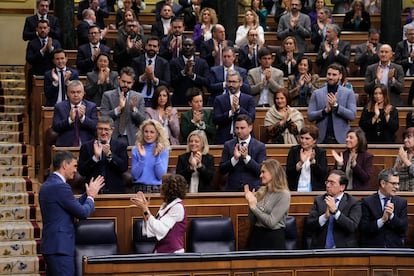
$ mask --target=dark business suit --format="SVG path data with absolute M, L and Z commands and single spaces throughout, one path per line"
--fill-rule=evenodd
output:
M 359 200 L 345 192 L 337 208 L 342 212 L 337 220 L 334 220 L 334 227 L 333 231 L 335 244 L 337 248 L 352 247 L 358 247 L 358 242 L 356 237 L 356 233 L 361 217 L 361 205 Z M 325 201 L 326 194 L 316 196 L 312 208 L 307 218 L 307 225 L 304 227 L 309 229 L 312 233 L 312 248 L 325 248 L 326 238 L 329 220 L 321 227 L 319 223 L 319 217 L 325 213 L 327 208 Z
M 86 143 L 81 146 L 78 166 L 78 170 L 81 175 L 86 177 L 88 184 L 91 177 L 95 178 L 100 175 L 104 176 L 105 182 L 105 186 L 101 189 L 105 193 L 126 193 L 126 184 L 123 179 L 122 174 L 128 170 L 128 162 L 127 145 L 124 143 L 115 139 L 111 139 L 110 144 L 112 159 L 108 160 L 103 152 L 102 157 L 98 162 L 93 161 L 94 151 L 94 146 L 95 140 L 92 140 Z
M 145 119 L 145 107 L 144 100 L 141 94 L 135 91 L 131 90 L 128 92 L 127 99 L 125 104 L 126 120 L 125 129 L 129 146 L 135 145 L 137 132 L 140 125 Z M 113 139 L 117 139 L 120 135 L 119 131 L 119 127 L 121 114 L 115 115 L 115 109 L 119 104 L 119 89 L 113 89 L 115 90 L 106 91 L 102 97 L 101 108 L 101 115 L 110 116 L 114 121 L 114 130 L 112 136 Z M 136 106 L 136 110 L 131 110 L 130 104 L 131 99 L 136 96 L 138 97 Z
M 78 24 L 76 28 L 77 34 L 77 43 L 78 47 L 84 44 L 90 43 L 89 42 L 89 37 L 88 39 L 89 33 L 89 26 L 90 26 L 88 22 L 83 20 Z
M 79 46 L 77 54 L 76 63 L 76 67 L 81 75 L 85 75 L 93 70 L 95 62 L 91 59 L 92 55 L 92 53 L 90 43 L 88 43 L 80 46 Z M 110 56 L 110 51 L 111 49 L 107 46 L 101 43 L 99 43 L 100 54 L 101 53 L 106 53 Z
M 100 26 L 100 30 L 105 28 L 104 18 L 108 18 L 109 17 L 109 13 L 106 0 L 99 0 L 99 8 L 96 12 L 95 10 L 96 20 L 96 25 Z M 90 7 L 89 2 L 89 0 L 84 0 L 79 2 L 78 7 L 78 11 L 77 16 L 78 20 L 82 20 L 82 11 Z
M 143 31 L 141 32 L 143 33 L 138 33 L 136 37 L 131 39 L 133 41 L 137 42 L 141 40 L 142 42 L 142 49 L 140 50 L 134 47 L 128 50 L 127 49 L 127 43 L 126 43 L 128 36 L 128 34 L 123 34 L 121 33 L 119 34 L 115 44 L 114 53 L 113 57 L 115 62 L 117 65 L 118 70 L 120 70 L 124 67 L 129 66 L 131 65 L 132 59 L 138 57 L 144 53 L 145 43 L 145 39 Z M 143 30 L 142 27 L 141 30 Z
M 248 146 L 248 153 L 251 157 L 250 161 L 247 164 L 240 158 L 238 162 L 234 167 L 231 163 L 231 159 L 233 156 L 235 145 L 240 142 L 235 138 L 225 142 L 220 163 L 220 173 L 224 175 L 228 173 L 227 181 L 225 187 L 225 191 L 243 191 L 244 184 L 248 184 L 250 190 L 254 189 L 257 190 L 261 187 L 260 174 L 260 168 L 261 164 L 266 158 L 266 149 L 264 144 L 252 137 Z
M 317 65 L 320 66 L 320 76 L 326 76 L 328 66 L 333 63 L 335 62 L 340 64 L 346 68 L 348 65 L 350 61 L 351 47 L 349 42 L 341 40 L 340 39 L 338 43 L 338 47 L 339 55 L 334 55 L 331 59 L 329 56 L 325 59 L 323 58 L 323 54 L 325 51 L 325 46 L 323 41 L 320 45 L 319 50 L 316 61 Z
M 230 134 L 231 126 L 233 123 L 235 118 L 240 114 L 245 114 L 249 115 L 254 122 L 256 111 L 255 102 L 253 97 L 247 94 L 241 93 L 240 94 L 239 102 L 240 108 L 239 112 L 232 117 L 229 117 L 229 111 L 231 110 L 230 95 L 227 93 L 216 97 L 214 104 L 213 111 L 213 122 L 217 125 L 216 138 L 216 144 L 223 144 L 234 137 Z
M 384 214 L 378 193 L 362 198 L 362 216 L 360 224 L 361 247 L 385 247 L 389 248 L 394 247 L 404 247 L 404 240 L 408 225 L 407 212 L 407 201 L 399 196 L 395 196 L 391 198 L 391 201 L 394 205 L 394 217 L 386 222 L 380 229 L 377 225 L 377 221 Z
M 311 181 L 312 191 L 321 191 L 326 189 L 325 183 L 327 171 L 327 163 L 326 150 L 322 148 L 316 146 L 314 147 L 315 153 L 315 159 L 316 163 L 310 165 Z M 289 151 L 287 159 L 286 168 L 286 172 L 290 191 L 297 191 L 298 187 L 298 183 L 301 172 L 296 170 L 296 165 L 300 160 L 300 150 L 303 148 L 299 145 L 294 145 Z
M 57 86 L 53 86 L 52 71 L 50 70 L 45 73 L 44 78 L 44 92 L 46 100 L 46 102 L 45 106 L 54 106 L 56 103 L 58 98 L 59 88 L 59 83 Z M 71 73 L 69 80 L 79 80 L 79 75 L 77 71 L 77 70 L 67 67 L 66 66 L 66 71 L 70 71 Z M 55 71 L 58 76 L 59 78 L 59 73 Z M 55 69 L 51 69 L 54 70 L 57 68 L 53 68 Z M 65 97 L 66 99 L 66 94 Z
M 202 167 L 197 169 L 199 173 L 199 179 L 198 192 L 206 192 L 214 190 L 211 185 L 213 178 L 215 170 L 214 163 L 214 157 L 210 154 L 202 154 L 201 164 L 202 162 Z M 190 169 L 189 159 L 191 152 L 187 152 L 178 156 L 178 160 L 176 169 L 176 173 L 182 175 L 187 181 L 189 186 L 191 182 L 191 177 L 194 171 Z
M 206 60 L 209 66 L 212 67 L 215 65 L 215 58 L 212 54 L 214 50 L 214 42 L 212 37 L 211 39 L 210 39 L 206 41 L 202 41 L 200 48 L 200 57 Z M 229 40 L 225 40 L 227 41 L 227 46 L 232 46 L 235 44 L 231 41 Z
M 255 56 L 249 57 L 249 45 L 245 45 L 241 47 L 240 47 L 238 51 L 238 65 L 243 68 L 247 70 L 247 71 L 260 65 L 259 62 L 257 54 L 256 55 L 256 58 Z M 257 53 L 258 53 L 259 50 L 257 48 Z
M 162 38 L 166 36 L 166 34 L 164 34 L 164 29 L 162 21 L 158 20 L 152 25 L 151 30 L 151 36 L 157 36 L 161 42 Z
M 403 41 L 398 42 L 396 46 L 395 47 L 395 56 L 394 62 L 397 64 L 401 65 L 405 74 L 405 76 L 408 71 L 408 75 L 411 75 L 409 71 L 410 67 L 414 64 L 409 62 L 410 53 L 411 53 L 407 40 L 403 40 Z M 413 74 L 414 76 L 414 71 Z
M 81 219 L 86 219 L 94 210 L 94 201 L 86 196 L 86 192 L 78 199 L 74 198 L 71 188 L 69 184 L 64 182 L 57 174 L 53 173 L 47 179 L 40 187 L 39 196 L 39 201 L 43 224 L 42 237 L 40 246 L 40 250 L 49 265 L 47 269 L 50 275 L 62 275 L 60 270 L 59 274 L 52 268 L 59 268 L 65 270 L 65 275 L 75 275 L 75 264 L 74 260 L 75 250 L 75 233 L 73 221 L 75 217 Z
M 356 166 L 352 170 L 352 190 L 372 190 L 370 181 L 370 177 L 373 173 L 374 168 L 373 165 L 373 160 L 374 156 L 368 152 L 358 152 L 356 163 Z M 346 173 L 346 167 L 348 163 L 349 157 L 349 150 L 343 151 L 343 164 L 341 168 L 339 168 Z
M 215 66 L 211 68 L 210 67 L 209 86 L 209 92 L 211 93 L 209 97 L 207 105 L 211 107 L 214 103 L 214 99 L 219 95 L 223 94 L 225 88 L 223 88 L 223 82 L 225 82 L 224 75 L 224 66 Z M 240 89 L 242 93 L 250 94 L 250 85 L 247 78 L 247 73 L 246 69 L 242 68 L 243 67 L 234 66 L 234 70 L 238 71 L 240 74 L 242 78 L 243 83 Z
M 170 60 L 171 84 L 172 88 L 173 86 L 174 91 L 172 99 L 173 106 L 188 106 L 188 101 L 186 97 L 187 90 L 190 88 L 197 87 L 201 89 L 208 86 L 209 82 L 209 77 L 210 71 L 208 66 L 205 60 L 195 57 L 193 58 L 194 64 L 192 71 L 195 75 L 195 79 L 183 74 L 182 73 L 185 67 L 185 63 L 183 57 L 181 56 Z
M 31 71 L 31 75 L 37 75 L 44 76 L 45 72 L 55 67 L 52 61 L 53 57 L 52 55 L 52 51 L 47 51 L 42 55 L 40 51 L 42 45 L 40 39 L 36 37 L 28 43 L 26 51 L 26 61 L 32 66 Z M 61 48 L 61 45 L 57 39 L 53 39 L 52 44 L 54 49 Z
M 388 93 L 392 106 L 401 106 L 402 104 L 401 98 L 400 94 L 401 94 L 404 88 L 404 71 L 402 66 L 396 63 L 390 62 L 389 67 L 390 69 L 395 68 L 394 74 L 394 78 L 388 79 L 388 83 L 386 85 L 388 88 Z M 367 67 L 365 75 L 364 89 L 370 96 L 373 95 L 373 89 L 376 84 L 377 77 L 376 74 L 379 63 L 375 63 Z
M 319 30 L 319 25 L 316 23 L 315 23 L 311 25 L 311 42 L 314 46 L 313 50 L 314 52 L 318 52 L 321 44 L 325 39 L 325 35 L 324 37 L 323 33 L 319 33 L 320 29 Z
M 369 30 L 371 25 L 370 19 L 370 15 L 367 11 L 362 11 L 362 19 L 357 27 L 354 22 L 351 21 L 353 20 L 355 13 L 355 11 L 351 10 L 350 11 L 346 13 L 344 18 L 342 31 L 367 31 Z
M 98 85 L 99 72 L 95 70 L 87 73 L 87 80 L 85 86 L 85 98 L 90 101 L 94 102 L 98 107 L 101 105 L 102 97 L 104 92 L 110 90 L 117 89 L 119 86 L 118 73 L 115 71 L 110 71 L 109 76 L 109 83 L 105 82 Z
M 69 100 L 65 100 L 56 104 L 54 110 L 53 120 L 52 127 L 59 135 L 56 142 L 56 146 L 73 146 L 75 134 L 75 124 L 69 124 L 68 119 L 70 113 L 71 105 Z M 80 122 L 79 133 L 79 137 L 82 145 L 95 137 L 95 133 L 97 121 L 97 111 L 96 106 L 93 102 L 82 100 L 81 105 L 85 105 L 86 108 L 85 113 L 85 120 L 82 122 Z
M 378 51 L 382 44 L 378 43 L 375 47 L 376 54 L 372 54 L 367 52 L 367 50 L 366 43 L 362 43 L 355 48 L 355 64 L 359 66 L 359 70 L 360 76 L 364 76 L 366 71 L 366 68 L 370 65 L 376 63 L 380 62 L 379 61 Z
M 171 79 L 170 68 L 168 61 L 161 57 L 157 55 L 156 57 L 154 70 L 154 74 L 159 80 L 158 86 L 163 85 L 169 87 Z M 146 83 L 139 83 L 139 76 L 145 72 L 146 64 L 146 55 L 144 54 L 138 57 L 133 59 L 131 63 L 131 67 L 135 70 L 136 76 L 135 83 L 133 89 L 137 91 L 141 91 L 143 87 L 144 87 Z
M 34 15 L 26 17 L 24 26 L 23 31 L 23 40 L 25 41 L 29 41 L 34 39 L 37 38 L 36 29 L 37 29 L 37 25 L 39 21 L 39 18 L 37 14 Z M 58 18 L 52 15 L 48 14 L 47 17 L 48 22 L 49 20 L 49 25 L 50 29 L 49 34 L 53 39 L 55 39 L 59 40 L 60 38 L 61 32 Z
M 170 49 L 170 44 L 175 35 L 171 34 L 162 38 L 160 42 L 160 48 L 159 55 L 168 61 L 171 61 L 174 57 L 173 58 L 173 53 Z M 181 36 L 181 41 L 183 42 L 187 37 L 188 36 L 182 35 Z M 179 52 L 181 52 L 181 49 L 179 49 Z M 179 45 L 176 46 L 179 47 Z

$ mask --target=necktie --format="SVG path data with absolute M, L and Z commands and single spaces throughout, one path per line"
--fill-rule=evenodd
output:
M 93 52 L 92 54 L 95 58 L 97 55 L 98 47 L 95 45 L 93 47 Z
M 126 94 L 126 102 L 125 106 L 122 111 L 120 115 L 119 130 L 119 134 L 123 136 L 126 128 L 127 114 L 127 108 L 126 108 L 128 105 L 128 94 Z
M 328 65 L 334 62 L 335 55 L 333 46 L 331 43 L 331 49 L 329 53 L 327 63 Z
M 45 20 L 45 16 L 43 15 L 41 15 L 40 19 L 43 20 Z
M 334 226 L 334 221 L 335 219 L 334 215 L 330 215 L 328 222 L 328 227 L 327 231 L 325 248 L 329 249 L 334 248 L 335 248 L 334 233 L 333 234 Z M 338 199 L 335 199 L 335 203 L 337 206 Z
M 45 38 L 43 39 L 42 40 L 42 49 L 47 43 L 47 39 Z
M 217 54 L 216 52 L 215 61 L 215 66 L 216 66 L 222 65 L 222 46 L 221 42 L 218 42 L 218 46 L 219 50 Z
M 174 45 L 173 48 L 173 58 L 175 58 L 179 56 L 179 55 L 178 51 L 179 53 L 178 41 L 178 37 L 173 38 L 175 39 L 174 43 L 172 44 Z
M 65 74 L 63 69 L 61 69 L 60 72 L 60 77 L 61 93 L 61 100 L 64 101 L 66 97 L 66 87 L 64 77 Z
M 80 119 L 79 117 L 78 106 L 74 106 L 76 112 L 74 124 L 75 135 L 74 136 L 74 141 L 73 146 L 79 146 L 79 138 L 80 140 L 79 129 Z
M 384 211 L 385 209 L 385 208 L 390 199 L 389 197 L 384 197 L 382 198 L 384 202 L 383 209 Z
M 253 56 L 253 62 L 255 67 L 258 67 L 257 56 L 257 46 L 254 47 Z
M 412 63 L 411 64 L 409 70 L 409 72 L 410 76 L 414 75 L 414 62 Z M 409 57 L 410 55 L 413 50 L 413 44 L 410 45 L 410 48 Z
M 153 89 L 152 81 L 149 79 L 147 79 L 147 89 L 146 93 L 148 97 L 152 94 L 152 87 Z M 148 62 L 148 66 L 151 66 L 152 64 L 152 59 L 149 59 Z
M 243 141 L 240 143 L 243 148 L 246 144 L 246 143 L 247 142 Z

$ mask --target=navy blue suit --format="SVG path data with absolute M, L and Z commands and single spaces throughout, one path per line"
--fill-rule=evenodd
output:
M 59 133 L 58 138 L 56 142 L 56 146 L 73 146 L 75 134 L 74 124 L 69 124 L 68 119 L 71 107 L 69 100 L 65 100 L 56 104 L 54 110 L 53 122 L 52 126 L 53 130 Z M 96 104 L 87 100 L 83 100 L 81 104 L 86 106 L 85 119 L 83 123 L 80 123 L 80 127 L 79 136 L 82 144 L 86 143 L 95 137 L 95 133 L 97 121 L 97 113 Z
M 241 158 L 234 167 L 230 161 L 233 156 L 234 148 L 238 142 L 237 138 L 227 141 L 224 145 L 219 169 L 221 174 L 228 174 L 227 181 L 225 188 L 226 191 L 243 191 L 244 184 L 249 184 L 249 190 L 255 189 L 257 190 L 261 187 L 260 174 L 260 168 L 261 164 L 266 158 L 266 149 L 264 144 L 252 137 L 248 146 L 248 153 L 251 157 L 250 161 L 246 164 Z
M 240 109 L 238 113 L 231 117 L 229 117 L 229 110 L 231 110 L 230 95 L 227 93 L 216 97 L 214 104 L 213 112 L 213 122 L 218 126 L 216 134 L 216 144 L 223 144 L 234 137 L 230 134 L 231 126 L 233 123 L 233 119 L 239 114 L 246 114 L 250 116 L 254 120 L 256 115 L 255 102 L 253 97 L 247 94 L 240 93 L 239 103 Z
M 154 74 L 159 80 L 159 86 L 163 85 L 168 87 L 170 84 L 171 76 L 170 71 L 170 67 L 168 61 L 161 57 L 157 55 L 155 61 Z M 146 62 L 146 55 L 144 54 L 138 57 L 134 58 L 131 63 L 131 66 L 134 70 L 136 74 L 135 84 L 134 82 L 133 90 L 141 92 L 143 87 L 144 87 L 145 83 L 139 83 L 139 76 L 145 72 Z
M 395 196 L 391 198 L 391 201 L 394 205 L 394 215 L 393 219 L 389 220 L 379 229 L 377 225 L 377 220 L 382 217 L 383 213 L 382 206 L 378 193 L 373 194 L 373 195 L 363 198 L 362 203 L 362 216 L 360 224 L 360 228 L 361 246 L 366 247 L 404 247 L 404 240 L 408 225 L 407 212 L 407 201 L 399 196 Z
M 209 86 L 209 92 L 211 93 L 207 104 L 208 106 L 212 106 L 214 102 L 214 99 L 219 95 L 223 94 L 224 89 L 223 88 L 223 82 L 225 82 L 224 75 L 224 66 L 215 66 L 211 68 L 210 67 Z M 235 66 L 234 65 L 234 70 L 238 71 L 242 77 L 243 83 L 240 89 L 242 93 L 245 93 L 250 94 L 250 89 L 251 91 L 250 85 L 247 78 L 247 70 L 241 67 Z
M 81 45 L 80 45 L 78 49 L 76 61 L 76 67 L 81 75 L 85 75 L 89 72 L 93 71 L 94 67 L 94 61 L 90 58 L 92 57 L 92 53 L 91 48 L 89 43 Z M 99 47 L 101 53 L 106 53 L 109 55 L 111 49 L 107 46 L 101 43 L 100 42 Z
M 74 198 L 71 188 L 69 184 L 64 182 L 64 180 L 53 172 L 41 186 L 39 193 L 39 200 L 43 223 L 42 238 L 40 246 L 40 251 L 45 257 L 48 264 L 48 268 L 50 275 L 62 275 L 60 270 L 58 274 L 54 273 L 53 267 L 66 270 L 65 275 L 75 275 L 74 269 L 75 265 L 74 259 L 75 251 L 75 233 L 73 221 L 74 218 L 85 219 L 94 211 L 94 203 L 92 199 L 87 198 L 86 192 L 78 199 Z M 65 261 L 61 257 L 66 256 Z M 62 263 L 56 263 L 59 259 Z
M 121 141 L 114 139 L 110 139 L 110 146 L 112 155 L 112 159 L 109 161 L 103 153 L 102 158 L 96 163 L 92 158 L 94 155 L 94 144 L 95 140 L 92 140 L 86 143 L 81 146 L 78 166 L 78 170 L 81 175 L 86 177 L 88 183 L 93 176 L 95 178 L 99 175 L 104 176 L 105 182 L 105 186 L 101 189 L 105 193 L 126 193 L 126 183 L 123 181 L 122 174 L 128 170 L 128 162 L 127 145 Z
M 209 66 L 212 67 L 215 65 L 215 58 L 212 54 L 214 50 L 214 41 L 212 38 L 206 41 L 202 41 L 200 48 L 200 57 L 206 60 Z M 227 46 L 232 46 L 234 45 L 233 41 L 227 40 Z
M 51 72 L 52 68 L 51 70 L 47 71 L 44 76 L 44 95 L 45 93 L 46 102 L 45 106 L 54 106 L 56 103 L 58 98 L 59 88 L 59 83 L 57 87 L 53 85 L 53 81 Z M 71 75 L 69 79 L 70 80 L 79 80 L 79 75 L 77 70 L 67 67 L 66 66 L 66 70 L 71 71 Z M 59 77 L 59 73 L 55 73 L 58 75 Z
M 195 57 L 194 56 L 194 61 L 193 72 L 196 76 L 194 80 L 188 76 L 181 73 L 185 68 L 185 64 L 184 60 L 182 56 L 170 60 L 171 84 L 172 88 L 173 86 L 174 91 L 172 99 L 173 106 L 188 106 L 188 101 L 186 97 L 186 93 L 188 89 L 193 87 L 197 87 L 201 89 L 208 86 L 209 82 L 209 78 L 210 72 L 208 65 L 205 60 Z
M 37 14 L 34 15 L 26 17 L 23 32 L 23 40 L 25 41 L 29 41 L 34 39 L 37 38 L 36 30 L 39 19 Z M 48 22 L 49 20 L 49 25 L 50 29 L 49 34 L 53 39 L 55 39 L 59 40 L 61 32 L 58 18 L 52 15 L 48 14 L 47 17 Z
M 96 24 L 101 28 L 99 29 L 104 29 L 105 25 L 104 18 L 108 18 L 109 17 L 109 13 L 107 5 L 107 1 L 103 0 L 99 0 L 99 8 L 96 12 L 95 10 L 96 20 Z M 84 0 L 79 2 L 78 7 L 78 11 L 77 16 L 78 20 L 82 20 L 82 14 L 83 10 L 88 8 L 90 7 L 89 2 L 89 0 Z
M 42 55 L 40 51 L 42 45 L 40 40 L 37 36 L 36 38 L 30 41 L 27 46 L 26 53 L 26 61 L 32 66 L 31 71 L 31 75 L 39 75 L 43 76 L 46 72 L 54 67 L 52 60 L 52 52 L 47 51 Z M 57 39 L 53 39 L 52 44 L 54 49 L 61 48 L 61 45 Z

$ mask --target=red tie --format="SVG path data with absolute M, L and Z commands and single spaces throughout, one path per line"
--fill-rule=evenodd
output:
M 74 136 L 74 141 L 73 146 L 79 146 L 79 142 L 80 138 L 79 131 L 80 118 L 79 117 L 78 106 L 74 106 L 76 112 L 74 124 L 75 135 Z

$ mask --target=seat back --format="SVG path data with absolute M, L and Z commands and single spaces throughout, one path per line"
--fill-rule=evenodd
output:
M 295 217 L 291 216 L 287 216 L 285 220 L 285 239 L 286 249 L 290 250 L 297 249 L 297 238 L 298 238 L 296 221 Z
M 142 235 L 142 230 L 143 220 L 141 219 L 136 219 L 133 225 L 133 242 L 135 253 L 141 254 L 146 253 L 153 253 L 156 243 L 156 239 L 154 238 L 149 238 L 145 236 Z
M 312 249 L 312 232 L 308 226 L 307 225 L 307 217 L 304 218 L 303 235 L 303 249 Z
M 82 266 L 82 260 L 83 256 L 97 256 L 117 254 L 118 251 L 117 238 L 115 231 L 115 223 L 111 220 L 83 220 L 76 223 L 75 228 L 76 245 L 75 246 L 75 263 L 76 275 L 80 276 L 83 275 Z
M 191 222 L 187 250 L 189 252 L 208 253 L 217 252 L 224 252 L 235 251 L 235 237 L 234 235 L 233 224 L 230 217 L 220 217 L 216 218 L 212 217 L 213 218 L 200 218 L 191 220 Z

